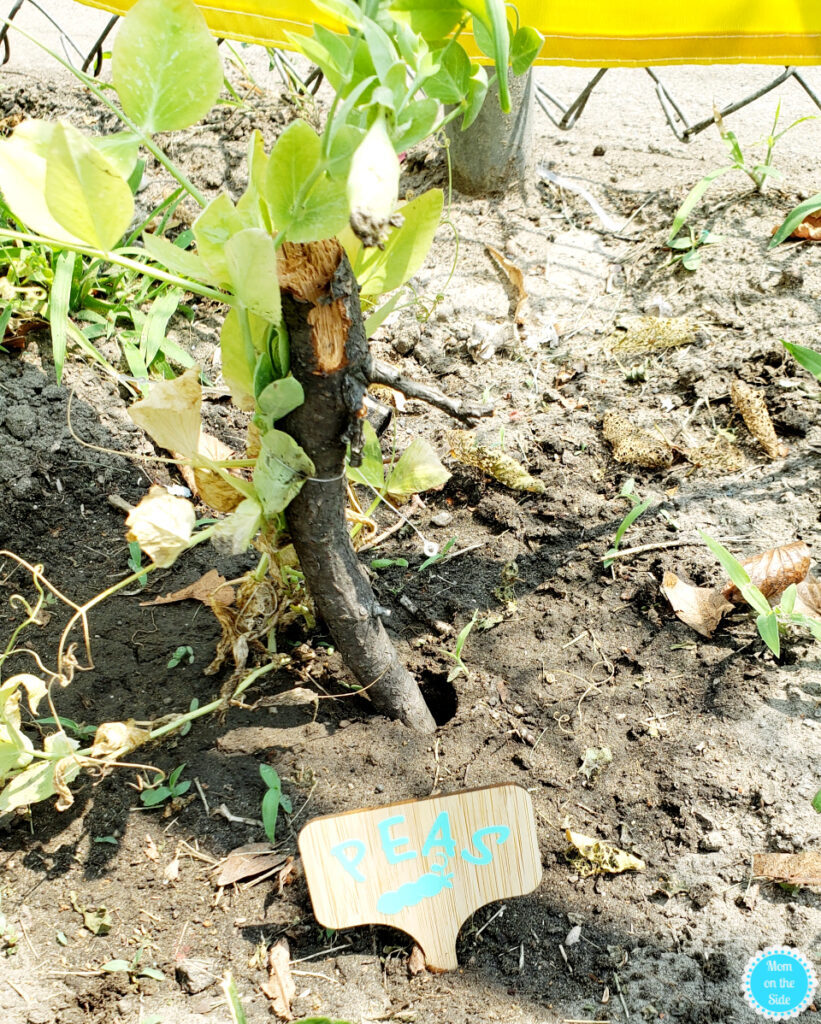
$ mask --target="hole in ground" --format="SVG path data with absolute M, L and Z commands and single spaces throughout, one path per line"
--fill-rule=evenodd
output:
M 458 698 L 456 690 L 452 683 L 448 682 L 446 673 L 438 673 L 423 669 L 419 676 L 419 685 L 424 699 L 438 727 L 443 726 L 455 716 L 458 706 Z

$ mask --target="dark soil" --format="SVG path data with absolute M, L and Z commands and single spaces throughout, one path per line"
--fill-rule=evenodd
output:
M 446 418 L 412 401 L 398 419 L 397 448 L 418 434 L 431 440 L 454 474 L 411 515 L 422 535 L 466 552 L 420 572 L 421 542 L 410 530 L 394 535 L 377 553 L 411 562 L 375 576 L 378 599 L 391 609 L 390 630 L 442 727 L 434 739 L 372 715 L 367 700 L 354 694 L 323 630 L 281 638 L 294 663 L 245 693 L 246 706 L 195 723 L 187 735 L 139 751 L 140 759 L 199 783 L 177 802 L 153 812 L 140 805 L 134 767 L 76 780 L 73 806 L 59 814 L 48 801 L 0 825 L 0 910 L 22 935 L 14 954 L 0 952 L 0 1010 L 9 1024 L 227 1021 L 217 980 L 232 970 L 252 1022 L 267 1020 L 265 948 L 282 935 L 290 941 L 298 993 L 293 1012 L 355 1021 L 523 1022 L 662 1020 L 748 1024 L 756 1019 L 740 997 L 742 966 L 757 949 L 785 943 L 821 959 L 821 908 L 817 889 L 785 889 L 750 877 L 752 852 L 819 849 L 819 820 L 809 803 L 821 783 L 819 650 L 805 634 L 789 638 L 777 663 L 740 609 L 707 641 L 676 619 L 658 588 L 665 568 L 698 585 L 718 582 L 721 573 L 694 530 L 701 527 L 741 555 L 819 534 L 821 425 L 817 385 L 785 356 L 779 338 L 817 345 L 821 267 L 811 246 L 766 251 L 769 232 L 801 192 L 817 192 L 818 126 L 804 124 L 783 141 L 784 182 L 769 197 L 751 196 L 744 181 L 725 178 L 706 205 L 723 237 L 694 276 L 670 270 L 663 244 L 674 211 L 692 183 L 722 159 L 720 143 L 704 137 L 685 150 L 667 136 L 642 79 L 616 75 L 569 140 L 540 124 L 539 146 L 558 172 L 579 178 L 615 216 L 640 212 L 625 239 L 604 233 L 583 198 L 547 186 L 493 201 L 454 198 L 452 217 L 463 245 L 453 282 L 427 323 L 405 312 L 379 332 L 374 348 L 409 372 L 459 397 L 496 399 L 497 415 L 481 431 L 486 443 L 503 443 L 547 486 L 545 495 L 517 493 L 448 457 Z M 300 865 L 286 880 L 216 889 L 213 868 L 232 848 L 262 840 L 260 763 L 275 767 L 294 806 L 278 827 L 282 852 L 296 856 L 296 834 L 312 816 L 513 780 L 529 789 L 536 809 L 544 876 L 538 892 L 479 910 L 460 932 L 458 972 L 409 976 L 407 936 L 381 927 L 329 934 L 316 923 Z M 155 453 L 127 416 L 123 387 L 87 364 L 69 361 L 63 387 L 55 385 L 47 335 L 34 335 L 22 353 L 0 356 L 0 546 L 35 564 L 74 601 L 85 601 L 127 574 L 123 514 L 108 498 L 136 503 L 151 483 L 179 482 L 173 469 L 116 455 Z M 115 596 L 90 613 L 94 667 L 54 696 L 61 714 L 83 723 L 153 718 L 211 700 L 226 677 L 204 675 L 220 631 L 209 610 L 193 602 L 146 608 L 142 602 L 182 587 L 213 567 L 232 580 L 255 563 L 251 555 L 227 561 L 203 545 L 139 588 Z M 690 445 L 732 429 L 747 461 L 741 472 L 710 472 L 679 459 L 662 471 L 619 465 L 601 436 L 601 415 L 612 409 Z M 171 147 L 208 188 L 240 189 L 245 133 L 264 117 L 268 144 L 294 111 L 274 92 L 247 112 L 217 111 L 208 126 Z M 677 350 L 612 358 L 605 343 L 618 319 L 639 314 L 657 293 L 701 327 L 696 342 Z M 645 872 L 581 879 L 566 861 L 566 826 L 614 843 L 646 860 Z M 790 455 L 770 463 L 733 414 L 728 392 L 735 376 L 762 388 Z M 84 124 L 89 102 L 60 81 L 60 95 L 34 82 L 0 98 L 0 114 L 62 115 Z M 618 494 L 630 477 L 654 506 L 629 530 L 622 547 L 680 542 L 601 565 L 629 503 Z M 513 331 L 511 294 L 483 246 L 490 243 L 523 268 L 530 297 L 527 346 Z M 194 325 L 175 324 L 175 337 L 211 368 L 219 311 L 201 303 Z M 0 569 L 0 632 L 7 638 L 19 616 L 7 599 L 33 593 L 27 573 L 6 557 Z M 472 632 L 462 652 L 468 673 L 447 684 L 453 635 L 477 609 L 501 616 L 497 626 Z M 443 288 L 454 252 L 446 228 L 416 284 L 430 298 Z M 443 153 L 431 147 L 408 160 L 408 189 L 443 180 Z M 244 426 L 224 397 L 207 401 L 208 428 L 240 445 Z M 66 614 L 56 606 L 48 623 L 23 639 L 50 665 Z M 165 981 L 99 972 L 100 964 L 138 951 Z M 775 105 L 770 97 L 734 124 L 742 141 L 759 139 Z M 114 925 L 105 937 L 90 934 L 75 906 L 109 909 Z M 590 782 L 578 771 L 588 748 L 611 749 L 614 761 Z M 489 361 L 472 361 L 467 342 L 489 337 L 504 341 Z M 705 93 L 702 71 L 675 77 L 694 102 Z M 179 645 L 192 646 L 194 663 L 166 667 Z M 790 92 L 783 123 L 810 111 Z M 4 665 L 4 673 L 34 670 L 22 655 Z M 623 371 L 641 363 L 645 379 L 629 383 Z M 761 71 L 737 69 L 739 84 Z M 581 941 L 564 945 L 575 924 Z

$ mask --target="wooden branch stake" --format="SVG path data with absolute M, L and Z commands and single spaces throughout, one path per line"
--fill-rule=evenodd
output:
M 339 929 L 364 924 L 385 924 L 407 932 L 422 947 L 430 970 L 449 970 L 457 968 L 456 941 L 461 925 L 473 912 L 491 901 L 527 894 L 539 885 L 542 869 L 531 799 L 526 790 L 513 783 L 389 805 L 378 809 L 353 811 L 314 819 L 300 832 L 299 845 L 316 918 L 325 927 Z

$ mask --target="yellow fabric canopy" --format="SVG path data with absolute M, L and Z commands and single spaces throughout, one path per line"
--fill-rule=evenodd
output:
M 694 0 L 675 3 L 653 0 L 517 0 L 521 23 L 536 27 L 546 39 L 536 64 L 606 67 L 676 64 L 754 63 L 803 65 L 821 63 L 821 0 Z M 342 27 L 305 0 L 225 0 L 217 4 L 204 0 L 198 4 L 214 34 L 235 40 L 292 49 L 284 32 L 308 33 L 313 21 L 331 28 Z M 80 0 L 87 5 L 123 15 L 137 0 Z M 472 50 L 472 38 L 462 35 L 468 49 Z

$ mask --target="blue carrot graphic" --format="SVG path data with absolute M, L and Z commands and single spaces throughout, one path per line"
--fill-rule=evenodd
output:
M 424 899 L 435 897 L 443 888 L 452 888 L 452 881 L 453 873 L 445 874 L 445 868 L 439 865 L 435 865 L 430 872 L 426 872 L 413 882 L 405 883 L 396 890 L 389 890 L 380 897 L 377 906 L 379 912 L 388 915 L 395 914 L 406 908 L 414 906 Z

